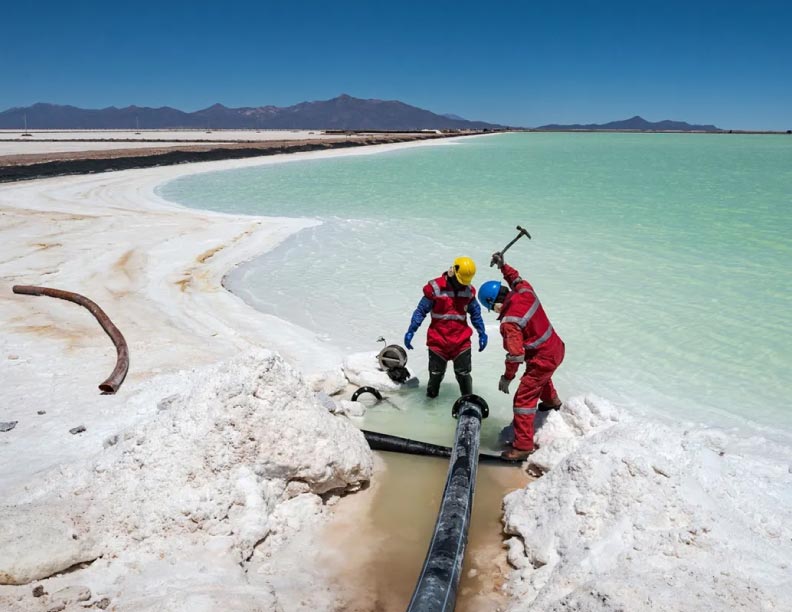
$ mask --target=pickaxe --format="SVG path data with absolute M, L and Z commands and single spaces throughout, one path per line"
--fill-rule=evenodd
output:
M 529 232 L 518 225 L 516 228 L 519 232 L 517 236 L 504 247 L 498 254 L 502 255 L 516 242 L 524 235 L 531 239 L 531 236 Z M 491 268 L 496 262 L 494 256 L 490 263 Z

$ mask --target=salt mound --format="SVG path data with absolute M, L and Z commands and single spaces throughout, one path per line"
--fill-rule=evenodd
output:
M 78 564 L 96 559 L 99 555 L 99 549 L 94 541 L 88 537 L 81 538 L 78 534 L 85 533 L 80 517 L 70 516 L 66 509 L 50 508 L 48 512 L 41 512 L 39 506 L 26 504 L 14 507 L 3 506 L 0 515 L 0 584 L 24 584 L 37 578 L 50 575 Z
M 348 381 L 345 376 L 343 371 L 340 367 L 335 369 L 329 370 L 307 376 L 306 381 L 313 390 L 318 393 L 323 393 L 329 396 L 335 395 L 344 391 L 348 385 Z
M 192 371 L 178 394 L 162 389 L 151 419 L 110 439 L 104 452 L 80 466 L 50 474 L 46 492 L 25 506 L 0 508 L 0 575 L 5 583 L 23 584 L 101 555 L 120 564 L 134 552 L 144 551 L 152 558 L 175 556 L 206 541 L 221 542 L 233 568 L 251 557 L 254 548 L 271 534 L 283 532 L 290 518 L 278 509 L 298 497 L 319 501 L 301 505 L 318 514 L 323 502 L 318 496 L 357 489 L 371 477 L 372 455 L 362 433 L 345 419 L 333 416 L 317 400 L 315 394 L 289 365 L 273 352 L 257 350 L 228 362 Z M 20 542 L 36 544 L 23 552 Z
M 529 459 L 528 466 L 529 470 L 536 474 L 544 473 L 556 465 L 565 457 L 579 447 L 585 439 L 609 427 L 622 418 L 618 411 L 607 401 L 594 395 L 574 397 L 565 402 L 562 410 L 558 411 L 538 412 L 535 423 L 537 430 L 534 439 L 539 448 Z
M 536 439 L 545 446 L 532 457 L 532 466 L 549 472 L 523 490 L 508 495 L 505 500 L 505 531 L 515 537 L 508 540 L 510 562 L 516 569 L 510 582 L 515 611 L 575 610 L 584 611 L 647 610 L 792 610 L 792 476 L 789 471 L 792 450 L 763 439 L 739 437 L 732 432 L 620 420 L 612 407 L 593 397 L 572 399 L 559 413 L 551 413 Z

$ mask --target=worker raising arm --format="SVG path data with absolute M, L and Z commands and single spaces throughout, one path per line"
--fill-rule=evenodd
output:
M 537 408 L 558 409 L 561 405 L 551 377 L 563 360 L 565 351 L 564 343 L 553 328 L 532 286 L 519 275 L 518 271 L 505 263 L 500 253 L 494 253 L 493 261 L 501 271 L 508 286 L 503 286 L 500 281 L 489 281 L 480 286 L 479 299 L 486 308 L 499 314 L 500 329 L 506 351 L 505 370 L 499 381 L 498 390 L 509 394 L 509 386 L 523 362 L 527 365 L 514 397 L 513 406 L 513 421 L 515 436 L 512 448 L 501 453 L 505 459 L 520 460 L 527 458 L 534 450 L 534 421 Z

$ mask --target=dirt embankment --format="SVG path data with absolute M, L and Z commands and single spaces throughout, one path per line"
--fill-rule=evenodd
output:
M 61 152 L 0 156 L 0 182 L 6 182 L 72 174 L 84 174 L 194 162 L 244 158 L 298 152 L 313 151 L 454 137 L 467 134 L 390 133 L 386 134 L 347 135 L 332 139 L 256 142 L 240 142 L 201 144 L 186 143 L 179 147 L 124 148 L 96 151 Z

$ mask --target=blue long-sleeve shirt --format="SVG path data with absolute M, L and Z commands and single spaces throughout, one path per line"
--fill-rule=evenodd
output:
M 485 325 L 482 317 L 480 305 L 475 298 L 469 303 L 467 310 L 474 328 L 480 336 L 485 334 Z
M 411 333 L 415 333 L 418 329 L 427 315 L 431 312 L 433 305 L 433 301 L 426 297 L 422 297 L 415 310 L 411 318 L 411 322 L 407 332 Z

